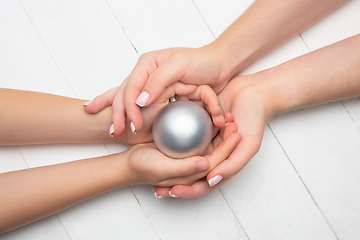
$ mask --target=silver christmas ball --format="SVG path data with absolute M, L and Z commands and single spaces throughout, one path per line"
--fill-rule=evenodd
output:
M 213 128 L 211 119 L 207 111 L 200 106 L 190 101 L 177 101 L 168 104 L 159 112 L 154 121 L 152 130 L 154 141 L 159 150 L 169 157 L 176 158 L 184 158 L 198 155 L 202 155 L 211 142 L 213 133 Z

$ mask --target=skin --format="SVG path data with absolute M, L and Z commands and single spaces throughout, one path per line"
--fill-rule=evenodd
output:
M 143 124 L 140 108 L 136 103 L 140 94 L 146 92 L 150 95 L 148 100 L 144 102 L 145 106 L 152 104 L 160 95 L 166 87 L 178 81 L 188 84 L 202 85 L 207 84 L 213 88 L 216 93 L 220 93 L 225 87 L 229 80 L 256 61 L 307 27 L 335 9 L 347 0 L 256 0 L 240 17 L 213 42 L 208 45 L 198 48 L 173 48 L 156 51 L 143 54 L 130 74 L 124 81 L 116 93 L 110 95 L 105 93 L 98 98 L 105 98 L 109 105 L 113 105 L 112 123 L 114 124 L 114 136 L 118 135 L 125 129 L 125 125 L 132 122 L 137 132 L 141 129 Z M 89 113 L 97 112 L 102 109 L 97 107 L 96 98 L 94 103 L 89 104 L 86 109 Z M 128 115 L 129 123 L 124 119 Z
M 188 198 L 198 197 L 219 188 L 246 165 L 258 151 L 260 147 L 266 123 L 275 115 L 281 113 L 328 102 L 341 100 L 360 96 L 360 34 L 299 57 L 272 68 L 250 75 L 240 76 L 232 80 L 223 91 L 219 94 L 219 98 L 223 105 L 225 110 L 232 113 L 238 126 L 238 131 L 243 137 L 235 149 L 227 159 L 221 163 L 208 174 L 207 180 L 219 175 L 223 177 L 222 181 L 211 188 L 204 178 L 189 186 L 178 185 L 171 188 L 167 187 L 153 187 L 159 196 L 169 196 L 169 192 L 179 197 Z
M 243 138 L 230 158 L 214 169 L 206 178 L 207 182 L 217 175 L 228 178 L 238 173 L 259 149 L 265 124 L 270 118 L 280 110 L 275 111 L 258 97 L 259 88 L 250 90 L 250 85 L 254 83 L 255 76 L 246 77 L 231 79 L 253 63 L 301 31 L 343 4 L 347 0 L 256 0 L 240 17 L 213 42 L 208 45 L 198 48 L 172 48 L 147 53 L 142 55 L 131 73 L 124 81 L 115 94 L 105 93 L 95 98 L 93 102 L 86 107 L 86 112 L 95 113 L 109 105 L 113 106 L 112 122 L 114 126 L 113 136 L 119 135 L 130 122 L 138 132 L 143 126 L 143 119 L 140 113 L 140 106 L 150 106 L 158 97 L 166 87 L 176 82 L 182 82 L 188 84 L 209 84 L 218 95 L 226 110 L 231 112 L 235 116 L 235 121 L 239 126 L 238 132 L 242 134 Z M 186 187 L 187 191 L 176 192 L 176 196 L 189 197 L 195 197 L 203 195 L 215 189 L 208 186 L 215 184 L 206 183 L 204 179 L 198 182 L 203 187 L 195 188 Z M 274 70 L 256 75 L 256 77 L 263 79 L 266 74 L 274 83 L 278 81 L 274 76 L 281 73 Z M 293 79 L 292 71 L 283 66 L 275 69 L 283 69 L 288 75 L 288 79 Z M 168 196 L 170 188 L 165 188 L 156 193 L 162 196 Z M 281 85 L 280 88 L 293 93 L 294 88 Z M 175 186 L 169 194 L 174 194 L 179 187 Z M 148 92 L 148 98 L 144 98 L 144 94 Z M 126 122 L 125 115 L 130 119 Z M 305 102 L 302 106 L 308 106 Z M 246 120 L 243 116 L 249 116 Z M 258 109 L 256 113 L 253 109 Z M 264 98 L 263 94 L 260 98 Z
M 176 184 L 189 185 L 206 176 L 208 172 L 229 156 L 241 138 L 240 134 L 236 133 L 237 127 L 235 123 L 229 123 L 221 129 L 220 133 L 208 148 L 204 156 L 197 156 L 179 160 L 175 160 L 165 156 L 158 150 L 152 141 L 151 128 L 153 117 L 169 102 L 168 98 L 178 93 L 183 100 L 204 100 L 209 111 L 220 112 L 221 107 L 218 99 L 210 87 L 187 86 L 180 83 L 176 83 L 165 90 L 157 102 L 150 107 L 143 110 L 144 117 L 147 121 L 142 130 L 135 135 L 128 128 L 119 136 L 113 138 L 109 136 L 108 129 L 111 122 L 111 106 L 96 114 L 87 114 L 83 108 L 84 100 L 69 98 L 41 93 L 7 89 L 0 89 L 0 110 L 5 117 L 0 118 L 0 145 L 41 144 L 48 143 L 109 142 L 121 142 L 134 145 L 124 152 L 107 156 L 81 160 L 48 166 L 4 173 L 0 174 L 0 234 L 53 214 L 93 197 L 120 187 L 137 184 L 149 184 L 161 186 L 172 186 Z M 224 116 L 227 121 L 233 121 L 232 115 L 226 112 Z M 224 122 L 219 123 L 224 126 Z M 136 144 L 140 142 L 148 143 Z

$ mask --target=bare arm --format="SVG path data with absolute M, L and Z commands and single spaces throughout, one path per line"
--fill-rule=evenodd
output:
M 89 112 L 97 112 L 107 105 L 113 105 L 112 123 L 114 124 L 114 136 L 119 135 L 126 126 L 125 115 L 129 118 L 136 130 L 140 130 L 143 124 L 143 120 L 139 106 L 149 106 L 157 99 L 167 86 L 179 81 L 189 84 L 209 84 L 217 94 L 224 89 L 229 80 L 256 61 L 302 30 L 343 4 L 347 0 L 257 0 L 215 41 L 203 47 L 195 49 L 191 48 L 174 48 L 161 50 L 148 53 L 142 55 L 130 75 L 126 78 L 116 94 L 104 94 L 97 98 L 85 110 Z
M 354 36 L 297 58 L 271 69 L 267 73 L 268 80 L 264 79 L 265 75 L 262 76 L 264 83 L 261 88 L 264 93 L 271 101 L 271 107 L 275 113 L 278 113 L 328 102 L 360 96 L 360 34 Z M 260 73 L 254 77 L 262 75 Z
M 347 1 L 348 0 L 292 0 L 288 1 L 280 0 L 256 0 L 242 15 L 211 44 L 222 57 L 223 66 L 227 67 L 228 77 L 230 79 L 260 58 L 279 46 L 293 36 L 320 19 Z
M 0 112 L 2 116 L 0 118 L 0 145 L 47 143 L 60 142 L 105 142 L 114 141 L 125 142 L 123 134 L 115 139 L 111 138 L 108 133 L 111 122 L 111 109 L 107 108 L 97 114 L 87 114 L 83 108 L 84 100 L 69 98 L 48 94 L 41 93 L 7 89 L 0 89 Z
M 134 184 L 154 184 L 160 186 L 171 186 L 175 184 L 190 184 L 205 176 L 209 170 L 217 165 L 229 155 L 240 139 L 240 135 L 236 133 L 236 125 L 232 122 L 224 129 L 225 133 L 215 139 L 209 149 L 211 150 L 208 155 L 178 160 L 171 159 L 162 154 L 153 143 L 134 145 L 126 151 L 118 154 L 48 166 L 4 173 L 0 174 L 0 233 L 7 231 L 58 212 L 85 200 L 116 188 Z M 136 135 L 132 134 L 130 129 L 126 129 L 119 137 L 111 138 L 108 133 L 108 127 L 111 122 L 111 107 L 96 114 L 89 114 L 84 111 L 83 106 L 84 100 L 70 98 L 35 92 L 5 89 L 0 89 L 0 111 L 3 115 L 0 119 L 0 144 L 4 145 L 15 144 L 30 144 L 60 142 L 80 142 L 121 141 L 132 144 L 152 140 L 151 129 L 152 121 L 156 115 L 168 102 L 169 97 L 178 94 L 184 99 L 187 95 L 190 99 L 199 100 L 203 99 L 214 112 L 220 111 L 219 101 L 215 93 L 207 86 L 197 87 L 176 83 L 167 89 L 157 103 L 143 110 L 146 120 L 146 127 Z M 226 143 L 220 144 L 224 138 Z
M 212 147 L 218 147 L 210 154 L 205 156 L 176 160 L 166 157 L 152 144 L 141 144 L 133 146 L 124 152 L 112 155 L 42 167 L 28 169 L 0 174 L 0 234 L 58 212 L 85 200 L 114 189 L 133 184 L 153 184 L 159 186 L 171 186 L 175 184 L 190 184 L 205 176 L 209 170 L 217 165 L 230 154 L 240 139 L 240 135 L 236 131 L 236 125 L 232 123 L 226 126 L 224 136 L 224 142 L 218 146 L 219 142 Z
M 127 179 L 126 165 L 124 163 L 124 153 L 105 157 L 89 159 L 56 165 L 29 169 L 4 173 L 0 174 L 0 233 L 7 231 L 53 214 L 76 204 L 89 198 L 122 186 L 129 184 L 130 179 Z

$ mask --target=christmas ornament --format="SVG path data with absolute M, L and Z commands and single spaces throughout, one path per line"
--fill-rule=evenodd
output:
M 176 158 L 184 158 L 198 155 L 202 155 L 211 142 L 213 133 L 213 128 L 211 118 L 205 109 L 193 102 L 189 101 L 177 101 L 176 96 L 171 99 L 169 104 L 162 109 L 155 118 L 152 129 L 154 141 L 159 150 L 169 157 Z

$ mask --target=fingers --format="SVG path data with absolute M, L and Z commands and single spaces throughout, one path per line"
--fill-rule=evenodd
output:
M 167 103 L 169 99 L 170 98 L 175 95 L 189 95 L 193 93 L 197 90 L 197 86 L 195 85 L 188 85 L 181 82 L 177 82 L 169 86 L 163 91 L 159 97 L 154 103 L 162 102 L 166 102 Z
M 214 136 L 212 141 L 208 148 L 206 149 L 205 154 L 208 155 L 212 153 L 220 144 L 222 141 L 230 136 L 231 133 L 235 133 L 237 131 L 237 127 L 236 123 L 232 122 L 231 123 L 227 123 L 227 125 L 223 128 L 221 128 L 216 137 Z M 218 127 L 214 127 L 214 129 L 216 128 Z
M 155 184 L 153 187 L 153 191 L 156 198 L 163 198 L 169 196 L 169 193 L 171 189 L 171 187 L 163 187 L 155 186 Z
M 145 57 L 140 58 L 138 63 L 133 70 L 129 77 L 128 86 L 127 84 L 124 99 L 126 111 L 132 128 L 136 131 L 142 128 L 143 121 L 140 109 L 140 107 L 148 106 L 152 103 L 159 97 L 166 87 L 179 80 L 179 76 L 183 75 L 180 64 L 170 59 L 163 63 L 157 63 L 162 56 L 155 56 L 145 55 Z M 154 57 L 160 58 L 156 60 Z
M 124 94 L 124 90 L 127 83 L 128 78 L 127 77 L 118 89 L 114 97 L 113 102 L 112 124 L 109 131 L 111 137 L 120 135 L 124 130 L 125 128 L 126 119 L 125 106 L 123 100 Z
M 171 186 L 177 183 L 185 184 L 189 182 L 189 180 L 187 177 L 195 174 L 202 173 L 196 176 L 192 181 L 194 181 L 202 176 L 207 174 L 203 172 L 209 169 L 210 164 L 205 157 L 199 157 L 195 156 L 197 157 L 192 157 L 184 159 L 170 159 L 162 164 L 162 167 L 157 170 L 156 175 L 161 177 L 161 178 L 166 180 L 159 181 L 157 185 L 162 186 Z
M 215 190 L 219 188 L 225 184 L 229 179 L 225 179 L 220 183 L 214 187 L 210 187 L 207 182 L 206 179 L 201 179 L 188 186 L 186 185 L 176 185 L 170 188 L 171 187 L 161 187 L 155 186 L 153 189 L 154 193 L 157 198 L 171 197 L 178 198 L 193 198 L 202 196 Z
M 91 101 L 86 102 L 84 105 L 85 111 L 89 113 L 97 113 L 109 106 L 113 105 L 112 124 L 109 128 L 109 132 L 110 136 L 118 136 L 124 131 L 126 118 L 125 117 L 125 109 L 123 99 L 124 91 L 127 81 L 127 77 L 120 86 L 109 90 L 102 94 L 98 96 Z
M 178 57 L 174 57 L 172 56 L 152 73 L 150 74 L 146 83 L 141 92 L 146 92 L 149 94 L 149 98 L 147 102 L 143 101 L 139 105 L 147 106 L 154 102 L 168 86 L 182 79 L 188 70 L 188 63 L 179 59 Z M 138 98 L 139 100 L 142 98 Z
M 241 140 L 229 157 L 229 158 L 222 162 L 211 171 L 209 173 L 207 176 L 208 183 L 212 187 L 216 185 L 225 178 L 225 179 L 230 178 L 235 175 L 242 170 L 245 166 L 259 150 L 261 142 L 262 136 L 256 136 L 247 138 Z
M 239 142 L 242 136 L 238 133 L 229 131 L 230 135 L 220 143 L 214 151 L 209 155 L 205 156 L 209 161 L 210 163 L 211 168 L 215 167 L 216 166 L 225 160 L 232 152 L 235 148 Z M 231 124 L 227 125 L 229 126 L 235 126 Z M 224 134 L 229 134 L 225 132 L 224 130 Z M 234 130 L 229 128 L 228 128 L 230 130 Z
M 113 101 L 113 100 L 118 89 L 118 87 L 111 89 L 100 95 L 96 97 L 91 101 L 86 102 L 84 105 L 85 110 L 86 112 L 94 114 L 99 112 L 107 107 L 112 105 Z
M 192 100 L 200 100 L 206 104 L 208 110 L 212 116 L 213 121 L 214 125 L 221 128 L 225 126 L 225 122 L 224 111 L 220 102 L 217 95 L 209 85 L 202 85 L 198 86 L 195 92 L 191 94 L 188 95 L 189 99 Z
M 225 123 L 234 122 L 234 117 L 232 113 L 228 112 L 224 112 Z

